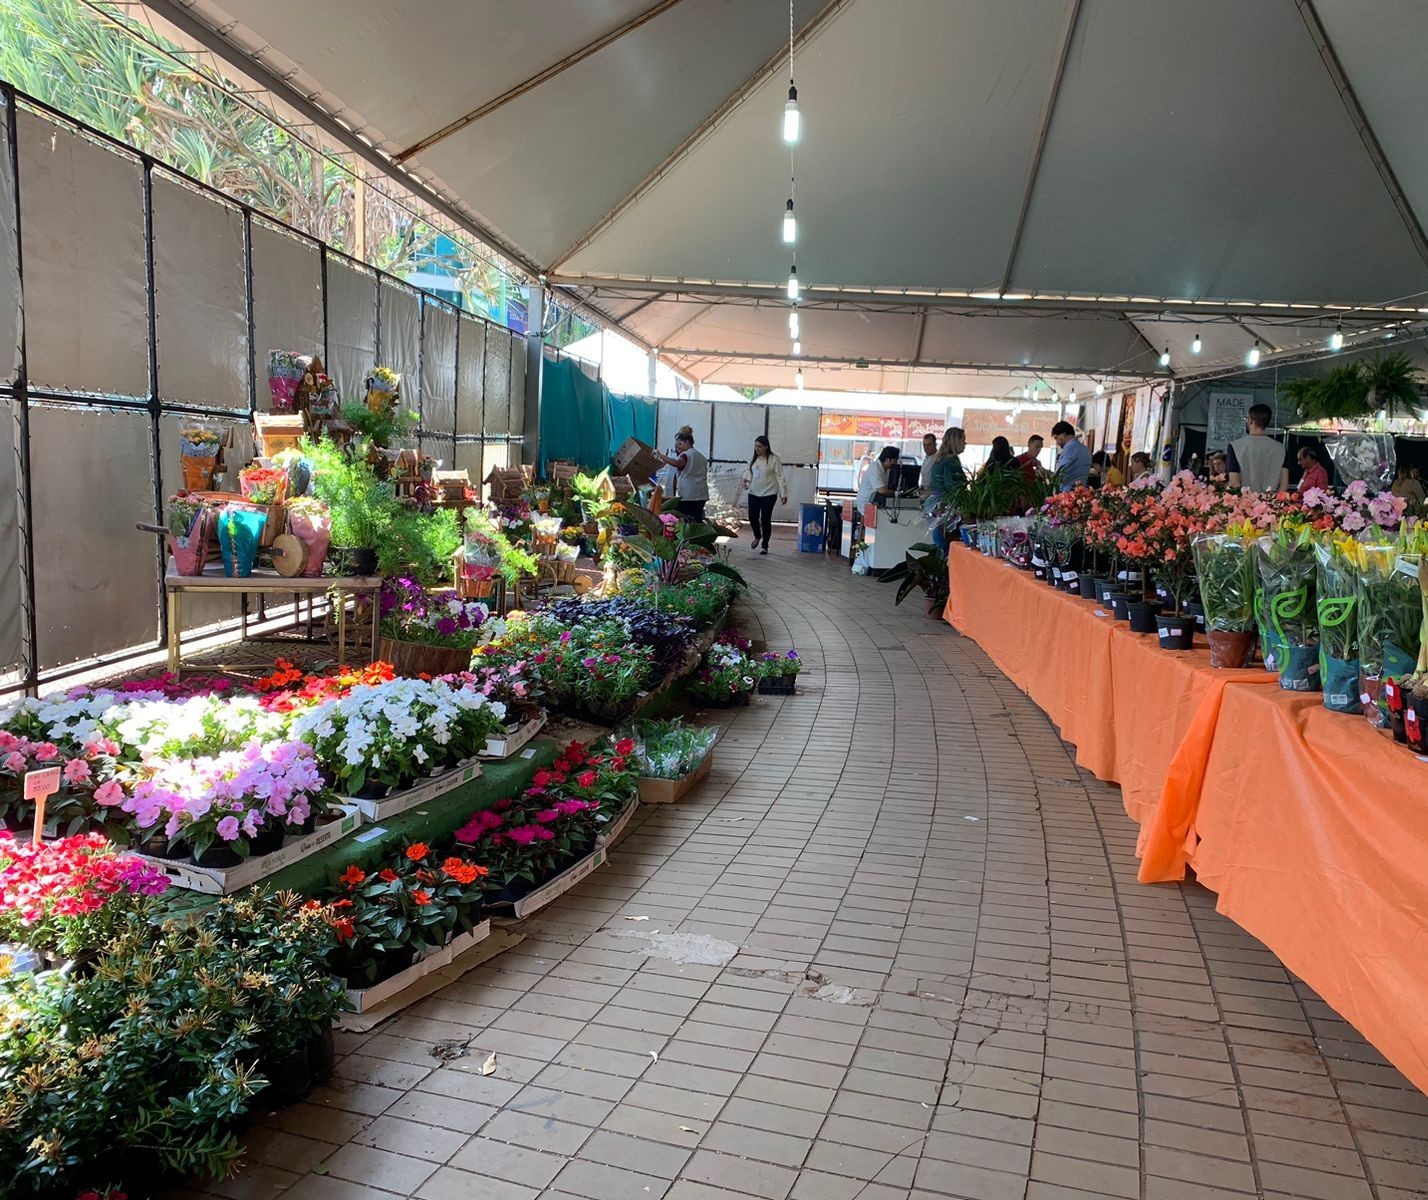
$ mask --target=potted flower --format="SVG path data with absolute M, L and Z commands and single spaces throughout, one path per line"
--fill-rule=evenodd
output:
M 213 531 L 214 521 L 212 512 L 202 499 L 186 491 L 177 493 L 169 498 L 166 519 L 168 547 L 177 573 L 186 576 L 201 575 L 206 565 L 209 539 Z
M 1320 669 L 1325 706 L 1333 711 L 1355 713 L 1360 711 L 1359 689 L 1357 578 L 1362 552 L 1361 544 L 1347 532 L 1335 531 L 1322 535 L 1315 547 L 1317 563 L 1316 580 L 1316 603 L 1320 637 Z
M 689 681 L 689 694 L 693 698 L 714 707 L 728 707 L 747 704 L 756 684 L 759 668 L 738 646 L 717 642 L 707 653 L 702 664 Z
M 676 719 L 672 720 L 640 722 L 630 730 L 629 751 L 637 765 L 639 798 L 644 803 L 667 803 L 677 801 L 711 770 L 713 747 L 718 735 L 718 729 L 693 726 Z
M 483 604 L 454 596 L 430 593 L 412 578 L 385 580 L 381 592 L 380 657 L 391 664 L 399 675 L 442 675 L 464 670 L 470 666 L 472 649 L 486 640 L 489 609 Z
M 1286 516 L 1255 543 L 1255 563 L 1258 586 L 1257 607 L 1266 666 L 1279 671 L 1280 688 L 1294 691 L 1315 691 L 1320 687 L 1319 636 L 1315 588 L 1316 568 L 1313 527 L 1302 517 Z
M 796 693 L 796 679 L 801 669 L 801 662 L 796 651 L 790 650 L 784 653 L 768 652 L 761 654 L 758 661 L 759 671 L 758 691 L 762 694 L 774 694 L 791 695 Z
M 285 504 L 288 530 L 307 548 L 307 558 L 303 573 L 304 577 L 320 577 L 327 557 L 331 534 L 331 518 L 326 504 L 316 496 L 304 495 L 293 498 Z
M 1234 525 L 1223 533 L 1199 535 L 1194 541 L 1193 549 L 1202 603 L 1205 609 L 1212 667 L 1239 668 L 1248 665 L 1253 656 L 1255 637 L 1252 545 L 1256 532 L 1251 526 Z
M 561 529 L 559 534 L 555 552 L 558 559 L 563 562 L 574 563 L 579 557 L 584 540 L 584 533 L 582 529 L 573 526 Z
M 221 439 L 216 431 L 207 427 L 194 425 L 184 427 L 180 432 L 180 460 L 184 491 L 203 491 L 211 488 Z

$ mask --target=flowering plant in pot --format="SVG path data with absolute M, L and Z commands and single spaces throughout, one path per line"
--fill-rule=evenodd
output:
M 291 734 L 312 746 L 325 772 L 342 794 L 379 798 L 391 790 L 407 787 L 421 777 L 481 751 L 488 736 L 500 729 L 506 715 L 505 705 L 489 700 L 476 689 L 436 680 L 397 679 L 387 683 L 354 687 L 344 696 L 325 701 L 298 713 L 292 720 Z
M 118 746 L 114 754 L 132 768 L 147 760 L 187 758 L 240 749 L 255 741 L 269 742 L 281 739 L 286 723 L 282 715 L 267 710 L 256 696 L 199 695 L 170 700 L 142 695 L 106 709 L 100 728 Z
M 1383 694 L 1383 680 L 1408 674 L 1416 664 L 1421 616 L 1421 593 L 1417 571 L 1422 559 L 1419 547 L 1428 542 L 1428 536 L 1411 532 L 1396 535 L 1375 529 L 1362 546 L 1356 583 L 1360 670 L 1359 690 L 1364 713 L 1377 728 L 1392 727 L 1387 702 Z
M 540 708 L 535 700 L 536 688 L 524 660 L 510 660 L 500 663 L 478 654 L 474 659 L 471 668 L 448 679 L 452 685 L 474 689 L 490 701 L 504 705 L 506 726 L 508 730 L 540 715 Z
M 1314 527 L 1301 516 L 1286 516 L 1256 542 L 1257 608 L 1266 667 L 1279 670 L 1280 688 L 1295 691 L 1310 691 L 1319 689 L 1319 637 L 1315 583 Z
M 760 669 L 750 657 L 736 646 L 716 642 L 706 654 L 702 664 L 690 680 L 688 689 L 691 698 L 718 705 L 745 704 L 756 685 Z
M 718 735 L 717 728 L 692 726 L 676 719 L 643 721 L 630 728 L 631 754 L 640 777 L 676 780 L 685 778 L 698 768 L 710 752 Z
M 1234 668 L 1248 665 L 1254 650 L 1254 596 L 1252 548 L 1255 531 L 1252 526 L 1234 525 L 1222 533 L 1198 535 L 1193 544 L 1201 601 L 1205 609 L 1212 666 Z
M 250 465 L 239 471 L 239 481 L 241 493 L 245 499 L 257 504 L 270 505 L 281 503 L 286 497 L 288 482 L 288 473 L 285 468 Z
M 627 625 L 613 617 L 565 628 L 559 619 L 547 613 L 522 621 L 508 619 L 506 633 L 499 643 L 486 651 L 495 662 L 505 665 L 515 659 L 525 659 L 534 674 L 542 701 L 549 707 L 567 712 L 588 714 L 599 720 L 618 719 L 656 679 L 653 647 L 635 642 Z
M 285 834 L 300 832 L 324 805 L 322 799 L 325 788 L 312 749 L 300 741 L 269 743 L 252 742 L 241 750 L 185 760 L 172 760 L 158 764 L 149 777 L 134 785 L 131 795 L 118 799 L 118 807 L 132 815 L 141 835 L 163 836 L 170 854 L 183 847 L 201 865 L 223 867 L 281 848 Z
M 308 551 L 308 558 L 302 574 L 307 577 L 320 577 L 326 560 L 331 538 L 331 516 L 325 503 L 316 496 L 302 495 L 288 501 L 286 505 L 286 515 L 289 531 L 305 545 Z
M 122 794 L 121 785 L 116 781 L 118 744 L 97 735 L 77 751 L 60 749 L 54 742 L 38 741 L 0 729 L 0 829 L 29 830 L 34 819 L 35 803 L 24 798 L 24 778 L 27 772 L 52 767 L 61 767 L 60 788 L 47 799 L 46 817 L 62 835 L 72 835 L 108 821 L 106 805 Z M 122 843 L 122 829 L 110 829 L 111 834 Z
M 1337 712 L 1356 713 L 1360 711 L 1358 680 L 1359 672 L 1358 649 L 1357 575 L 1362 553 L 1361 545 L 1351 534 L 1337 530 L 1322 534 L 1316 543 L 1316 606 L 1320 637 L 1320 670 L 1325 707 Z
M 773 652 L 765 652 L 758 657 L 759 679 L 758 690 L 764 694 L 794 694 L 797 677 L 801 669 L 801 661 L 794 649 L 783 653 Z
M 206 564 L 209 539 L 214 530 L 214 515 L 203 500 L 187 492 L 179 492 L 169 498 L 166 517 L 168 547 L 177 573 L 186 576 L 201 575 Z
M 117 852 L 101 833 L 89 833 L 38 843 L 17 840 L 7 832 L 0 832 L 0 942 L 20 943 L 55 958 L 72 959 L 104 948 L 130 915 L 141 916 L 153 912 L 155 902 L 168 888 L 167 876 L 135 856 Z
M 469 666 L 472 649 L 490 635 L 486 624 L 490 614 L 487 605 L 461 599 L 455 595 L 430 593 L 412 578 L 403 577 L 384 581 L 381 593 L 381 658 L 391 663 L 399 675 L 440 675 L 462 670 Z
M 291 713 L 348 694 L 354 687 L 375 685 L 392 681 L 396 677 L 391 665 L 380 661 L 361 667 L 335 667 L 325 672 L 307 673 L 287 659 L 280 657 L 275 660 L 273 672 L 256 680 L 252 687 L 260 694 L 258 702 L 262 708 L 281 714 Z

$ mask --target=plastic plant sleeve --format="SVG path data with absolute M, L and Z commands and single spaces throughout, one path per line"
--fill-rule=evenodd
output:
M 331 523 L 330 515 L 325 513 L 311 514 L 289 511 L 287 517 L 291 532 L 308 548 L 308 559 L 302 575 L 309 577 L 321 576 L 329 546 Z
M 1254 627 L 1254 578 L 1249 541 L 1230 533 L 1199 535 L 1192 544 L 1200 588 L 1201 602 L 1205 610 L 1207 630 L 1213 632 L 1250 632 Z
M 1280 688 L 1295 691 L 1316 691 L 1319 676 L 1317 612 L 1315 590 L 1317 564 L 1312 545 L 1291 536 L 1268 535 L 1259 539 L 1254 547 L 1257 582 L 1257 618 L 1260 624 L 1262 649 L 1267 667 L 1280 670 Z
M 229 505 L 219 511 L 217 522 L 220 549 L 225 575 L 231 577 L 250 577 L 266 519 L 266 513 L 242 509 Z
M 1316 603 L 1320 632 L 1320 667 L 1325 707 L 1337 712 L 1356 713 L 1360 710 L 1358 685 L 1357 578 L 1353 555 L 1357 555 L 1357 544 L 1341 534 L 1316 544 Z
M 1404 674 L 1411 669 L 1419 650 L 1418 641 L 1422 607 L 1420 589 L 1416 575 L 1399 570 L 1400 555 L 1395 544 L 1363 546 L 1363 558 L 1357 577 L 1359 655 L 1362 668 L 1371 676 Z
M 177 573 L 186 576 L 202 575 L 206 561 L 208 538 L 212 530 L 213 516 L 207 508 L 201 508 L 192 516 L 187 534 L 181 537 L 171 534 L 167 535 L 171 554 Z

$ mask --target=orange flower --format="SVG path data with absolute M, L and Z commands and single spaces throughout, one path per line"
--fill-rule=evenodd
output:
M 365 873 L 353 863 L 340 878 L 340 882 L 349 887 L 354 887 L 365 881 L 366 877 Z
M 462 884 L 467 885 L 489 874 L 488 868 L 482 867 L 453 856 L 446 859 L 442 865 L 442 869 L 449 877 Z
M 398 877 L 395 871 L 390 868 L 384 868 L 379 874 L 378 878 L 384 882 L 390 882 L 395 881 Z
M 417 842 L 408 847 L 405 852 L 406 857 L 411 861 L 416 862 L 420 861 L 426 857 L 429 852 L 429 848 L 426 843 Z
M 412 897 L 415 903 L 420 906 L 428 906 L 431 902 L 431 897 L 429 893 L 421 889 L 417 889 L 412 892 Z
M 346 918 L 338 918 L 331 923 L 340 941 L 346 942 L 352 940 L 355 935 L 355 928 L 353 922 Z

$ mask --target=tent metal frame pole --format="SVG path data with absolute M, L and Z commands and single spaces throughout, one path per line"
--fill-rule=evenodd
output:
M 1016 221 L 1010 242 L 1006 266 L 1002 276 L 1000 292 L 1009 291 L 1024 229 L 1035 189 L 1046 142 L 1061 88 L 1081 9 L 1081 0 L 1068 0 L 1067 11 L 1052 79 L 1040 118 Z
M 1428 265 L 1428 236 L 1401 185 L 1365 112 L 1319 17 L 1313 0 L 1296 0 L 1297 7 L 1344 106 L 1401 218 L 1421 259 Z
M 498 96 L 444 126 L 395 155 L 393 160 L 400 164 L 470 126 L 614 43 L 678 4 L 681 0 L 661 0 L 614 29 L 510 88 Z
M 625 196 L 593 224 L 566 250 L 554 257 L 549 274 L 553 280 L 557 269 L 589 244 L 639 200 L 697 144 L 715 128 L 755 90 L 776 73 L 783 70 L 789 59 L 790 46 L 781 42 L 778 48 L 728 97 Z M 824 5 L 799 31 L 793 43 L 795 47 L 802 46 L 834 15 L 851 0 L 825 0 Z
M 841 366 L 854 367 L 863 362 L 871 369 L 946 371 L 972 371 L 1013 375 L 1080 376 L 1165 382 L 1168 375 L 1164 373 L 1129 370 L 1018 363 L 1011 364 L 904 360 L 837 356 L 802 356 L 796 358 L 786 354 L 759 354 L 742 351 L 702 349 L 674 347 L 665 349 L 662 353 L 695 361 L 737 362 L 754 365 L 813 366 Z

